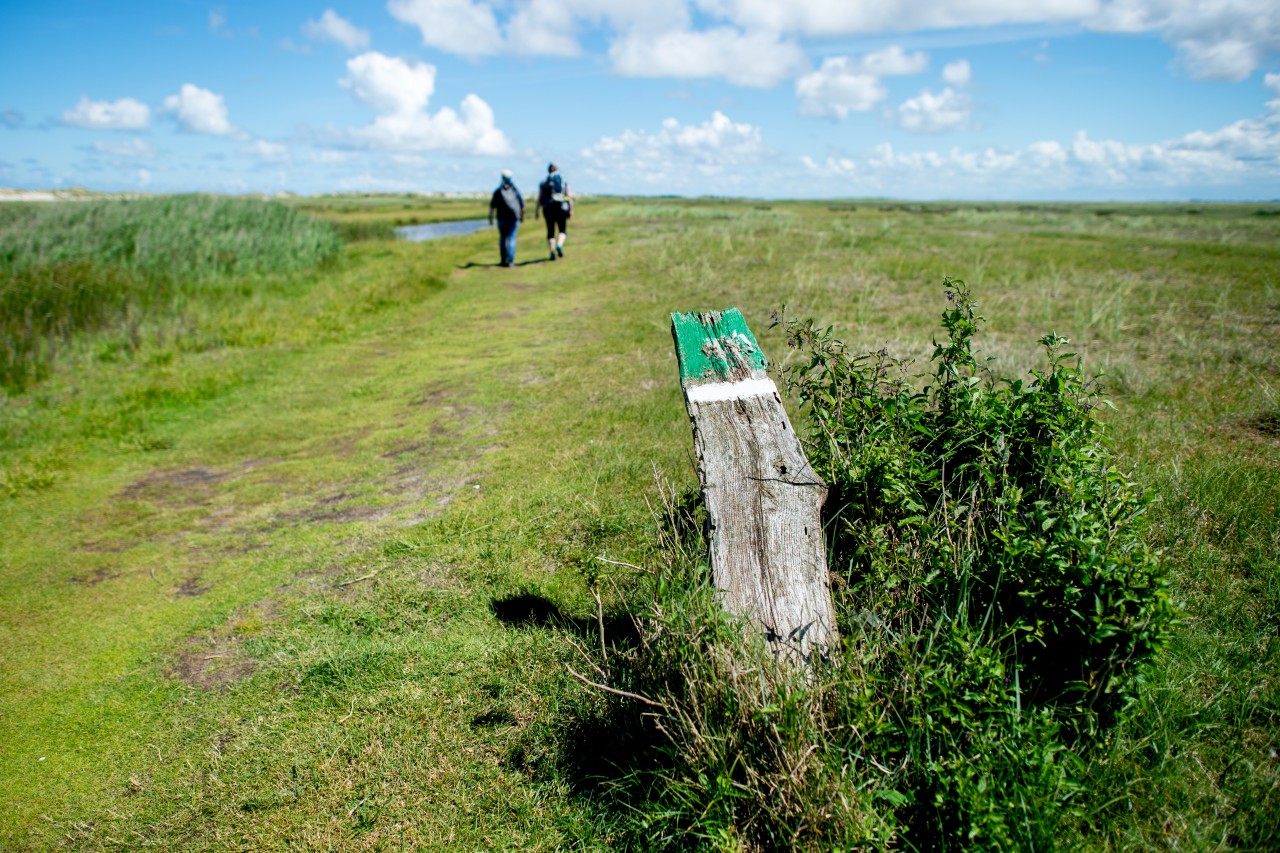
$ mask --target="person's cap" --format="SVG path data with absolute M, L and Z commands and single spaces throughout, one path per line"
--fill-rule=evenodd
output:
M 510 178 L 514 175 L 511 170 L 507 169 L 502 171 L 501 175 L 505 178 Z

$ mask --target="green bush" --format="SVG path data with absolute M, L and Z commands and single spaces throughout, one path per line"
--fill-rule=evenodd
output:
M 760 637 L 720 611 L 704 560 L 673 535 L 670 564 L 659 573 L 638 648 L 626 666 L 612 670 L 620 690 L 647 698 L 643 708 L 614 697 L 614 725 L 631 734 L 619 754 L 650 752 L 651 765 L 628 757 L 630 773 L 610 788 L 633 812 L 638 846 L 679 848 L 697 844 L 720 849 L 1049 849 L 1089 793 L 1079 783 L 1082 760 L 1135 692 L 1174 619 L 1159 558 L 1144 542 L 1142 519 L 1148 497 L 1118 467 L 1093 409 L 1104 400 L 1096 379 L 1086 379 L 1056 334 L 1045 337 L 1046 365 L 1023 380 L 997 380 L 978 362 L 971 345 L 981 319 L 963 283 L 947 281 L 946 339 L 935 347 L 932 373 L 917 385 L 886 352 L 853 356 L 831 333 L 804 322 L 788 324 L 789 343 L 809 355 L 784 377 L 801 401 L 810 460 L 831 486 L 825 513 L 842 646 L 807 674 L 774 660 Z M 672 502 L 668 530 L 689 530 L 697 510 Z
M 867 613 L 897 632 L 917 623 L 920 614 L 984 626 L 1016 679 L 1022 706 L 1051 705 L 1068 714 L 1073 725 L 1090 728 L 1106 718 L 1137 684 L 1142 663 L 1152 658 L 1173 619 L 1161 564 L 1143 537 L 1147 496 L 1116 463 L 1104 429 L 1092 411 L 1105 401 L 1097 378 L 1086 378 L 1062 347 L 1070 341 L 1053 333 L 1041 339 L 1047 363 L 1027 379 L 997 380 L 973 354 L 972 339 L 982 319 L 962 282 L 947 280 L 946 341 L 935 345 L 933 374 L 923 389 L 915 390 L 886 352 L 851 357 L 842 343 L 809 323 L 791 323 L 789 343 L 807 351 L 810 359 L 787 373 L 809 422 L 808 447 L 812 464 L 830 485 L 828 512 L 833 572 L 845 622 Z

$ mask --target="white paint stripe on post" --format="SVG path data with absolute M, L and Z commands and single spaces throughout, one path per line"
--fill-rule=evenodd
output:
M 777 396 L 777 389 L 773 380 L 765 378 L 757 378 L 734 382 L 720 382 L 689 386 L 685 390 L 688 401 L 692 403 L 703 403 L 736 400 L 762 396 Z

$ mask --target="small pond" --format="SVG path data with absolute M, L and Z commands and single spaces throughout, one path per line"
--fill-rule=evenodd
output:
M 451 236 L 458 236 L 471 234 L 489 227 L 487 219 L 442 222 L 398 227 L 394 231 L 401 238 L 415 242 L 419 242 Z

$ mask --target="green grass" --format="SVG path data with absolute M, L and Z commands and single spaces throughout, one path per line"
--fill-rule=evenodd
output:
M 1277 835 L 1280 572 L 1277 386 L 1280 382 L 1280 219 L 1254 206 L 924 205 L 599 199 L 580 202 L 564 261 L 497 270 L 493 232 L 419 245 L 363 239 L 329 262 L 270 273 L 226 273 L 214 297 L 172 302 L 130 325 L 127 315 L 61 343 L 46 376 L 0 401 L 0 633 L 0 846 L 9 849 L 595 849 L 636 843 L 635 813 L 599 783 L 600 729 L 614 701 L 573 680 L 599 642 L 594 587 L 600 591 L 610 660 L 626 651 L 625 614 L 649 601 L 642 574 L 595 558 L 655 567 L 661 562 L 654 469 L 683 489 L 694 482 L 667 314 L 738 304 L 776 363 L 790 354 L 767 318 L 777 308 L 833 326 L 851 346 L 922 360 L 931 351 L 945 274 L 965 278 L 991 321 L 979 343 L 1011 375 L 1038 363 L 1036 339 L 1052 329 L 1073 339 L 1087 369 L 1105 369 L 1117 409 L 1107 416 L 1123 458 L 1154 491 L 1152 543 L 1165 549 L 1183 621 L 1106 752 L 1080 767 L 1081 815 L 1055 836 L 1063 849 L 1260 848 Z M 345 201 L 325 217 L 393 221 L 407 198 Z M 524 228 L 519 260 L 542 259 L 540 232 Z M 452 219 L 484 215 L 484 200 L 454 204 Z M 711 837 L 705 824 L 702 845 L 732 849 L 735 839 Z
M 238 301 L 260 283 L 253 280 L 311 269 L 334 259 L 342 244 L 334 228 L 276 203 L 205 196 L 174 196 L 125 201 L 94 201 L 43 205 L 15 204 L 0 206 L 0 340 L 0 383 L 17 390 L 45 375 L 59 350 L 79 333 L 118 325 L 127 331 L 124 346 L 137 347 L 144 325 L 166 320 L 192 302 L 206 303 L 228 296 Z

